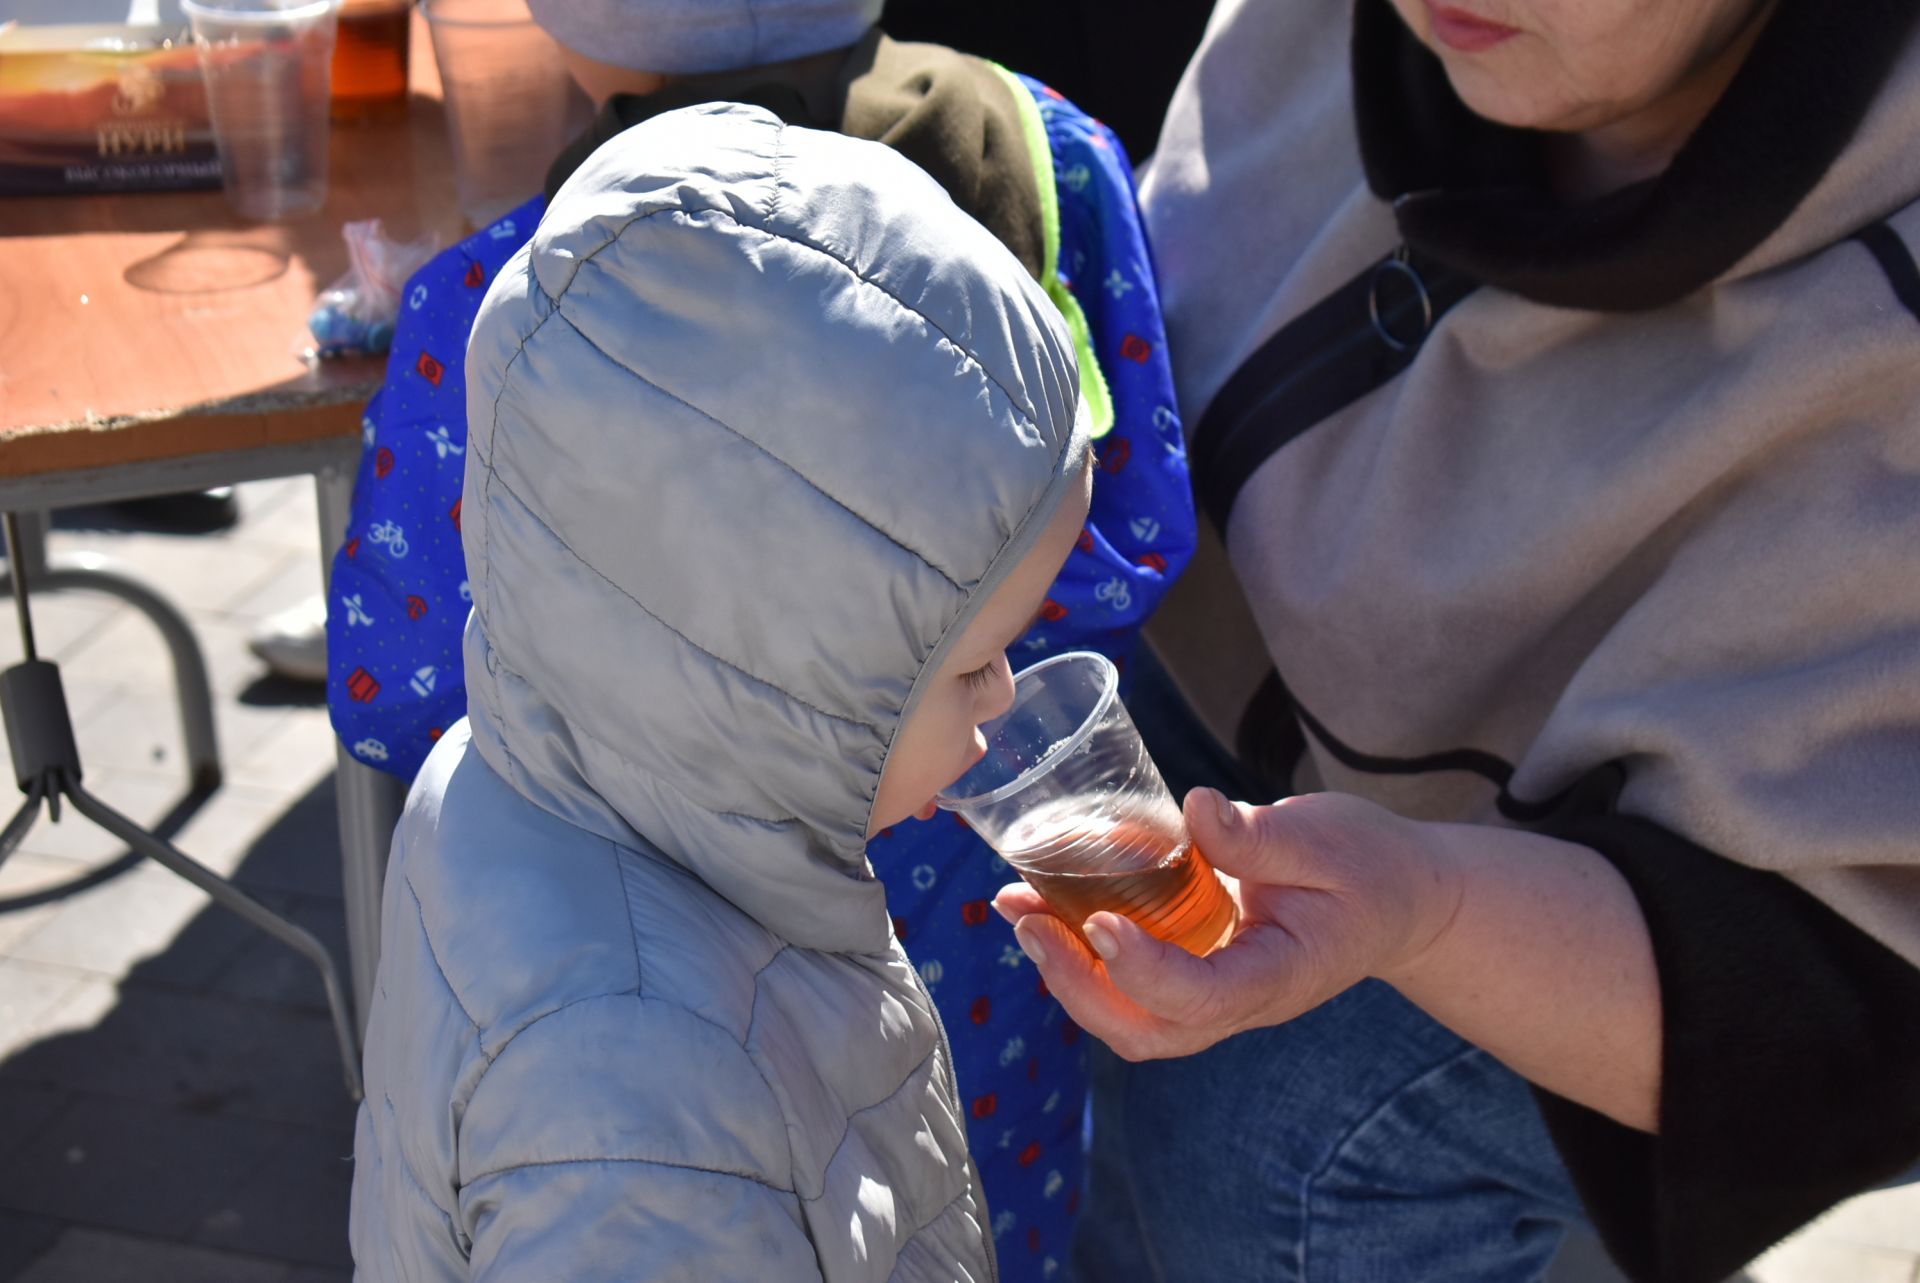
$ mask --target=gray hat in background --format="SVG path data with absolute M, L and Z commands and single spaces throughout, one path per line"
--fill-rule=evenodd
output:
M 561 44 L 598 61 L 637 70 L 674 74 L 727 71 L 802 57 L 853 44 L 878 20 L 885 0 L 528 0 L 535 21 Z

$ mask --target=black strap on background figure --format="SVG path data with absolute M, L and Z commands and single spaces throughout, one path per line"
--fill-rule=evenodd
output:
M 1224 539 L 1231 511 L 1243 485 L 1270 456 L 1309 429 L 1407 370 L 1440 317 L 1474 290 L 1477 283 L 1403 247 L 1370 266 L 1281 329 L 1244 362 L 1214 398 L 1193 436 L 1189 462 L 1200 504 Z M 1241 764 L 1275 794 L 1286 791 L 1294 763 L 1304 750 L 1299 709 L 1274 670 L 1242 714 L 1232 749 Z M 1331 740 L 1317 722 L 1307 721 L 1318 736 Z
M 1278 331 L 1240 366 L 1212 402 L 1194 434 L 1190 455 L 1197 496 L 1223 539 L 1237 496 L 1251 475 L 1283 446 L 1405 371 L 1441 317 L 1478 287 L 1474 280 L 1404 247 L 1367 268 Z M 1460 748 L 1401 758 L 1378 756 L 1345 743 L 1292 696 L 1277 670 L 1270 673 L 1242 713 L 1233 744 L 1234 757 L 1269 791 L 1284 791 L 1304 746 L 1303 728 L 1348 768 L 1379 774 L 1413 774 L 1456 769 L 1482 776 L 1499 789 L 1498 808 L 1509 818 L 1532 823 L 1563 808 L 1565 797 L 1530 802 L 1508 792 L 1514 766 L 1480 749 Z M 1899 235 L 1883 220 L 1851 235 L 1875 257 L 1898 301 L 1920 320 L 1920 267 Z
M 1920 320 L 1920 267 L 1902 239 L 1885 220 L 1860 229 L 1853 237 L 1867 248 L 1883 271 L 1896 297 L 1916 318 Z
M 1410 366 L 1424 340 L 1443 314 L 1477 288 L 1475 281 L 1404 248 L 1376 262 L 1281 329 L 1244 362 L 1212 401 L 1192 438 L 1191 467 L 1201 504 L 1223 537 L 1234 502 L 1247 479 L 1277 450 L 1315 425 L 1391 380 Z
M 1525 824 L 1538 824 L 1567 813 L 1569 801 L 1590 799 L 1595 795 L 1580 784 L 1540 801 L 1518 797 L 1509 789 L 1516 767 L 1494 753 L 1471 747 L 1449 749 L 1402 758 L 1368 753 L 1345 743 L 1290 693 L 1276 668 L 1270 671 L 1242 713 L 1235 735 L 1234 754 L 1238 767 L 1257 781 L 1261 792 L 1277 796 L 1290 791 L 1293 771 L 1306 747 L 1306 735 L 1310 734 L 1334 759 L 1350 769 L 1374 775 L 1405 776 L 1457 770 L 1475 775 L 1496 786 L 1495 806 L 1504 817 Z

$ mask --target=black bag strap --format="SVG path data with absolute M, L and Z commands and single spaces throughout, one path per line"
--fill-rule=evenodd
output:
M 1406 370 L 1440 316 L 1474 291 L 1478 282 L 1403 249 L 1375 263 L 1281 329 L 1242 364 L 1210 405 L 1193 436 L 1189 461 L 1200 501 L 1222 536 L 1239 491 L 1257 468 L 1288 442 Z M 1348 768 L 1375 774 L 1415 774 L 1454 769 L 1479 775 L 1498 787 L 1497 807 L 1509 818 L 1531 823 L 1559 813 L 1583 796 L 1584 781 L 1553 798 L 1535 802 L 1515 797 L 1508 789 L 1515 767 L 1495 755 L 1476 749 L 1457 749 L 1407 758 L 1381 757 L 1347 745 L 1292 696 L 1277 670 L 1272 670 L 1242 713 L 1233 747 L 1239 762 L 1273 792 L 1284 792 L 1304 746 L 1303 729 Z M 1900 236 L 1883 220 L 1850 234 L 1876 259 L 1898 301 L 1920 320 L 1920 267 Z M 1596 769 L 1596 774 L 1619 769 L 1610 764 Z
M 1199 501 L 1222 536 L 1243 484 L 1276 451 L 1317 424 L 1405 371 L 1439 318 L 1476 288 L 1478 282 L 1403 248 L 1374 263 L 1278 331 L 1237 369 L 1213 400 L 1193 436 L 1190 462 Z

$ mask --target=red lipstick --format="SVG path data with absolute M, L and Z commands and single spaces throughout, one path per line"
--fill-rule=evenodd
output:
M 1488 20 L 1461 8 L 1434 4 L 1428 0 L 1431 31 L 1435 39 L 1444 45 L 1459 52 L 1476 53 L 1492 48 L 1519 34 L 1518 29 Z

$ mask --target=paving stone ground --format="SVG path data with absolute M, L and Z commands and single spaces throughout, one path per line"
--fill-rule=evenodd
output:
M 345 1238 L 353 1124 L 317 979 L 301 959 L 73 816 L 56 826 L 41 823 L 0 871 L 0 1283 L 346 1283 L 351 1273 Z M 212 672 L 226 784 L 173 834 L 178 845 L 319 935 L 345 964 L 329 727 L 316 693 L 267 678 L 243 644 L 256 622 L 318 590 L 317 527 L 310 485 L 296 479 L 241 488 L 241 521 L 231 529 L 191 534 L 140 528 L 117 511 L 63 513 L 51 541 L 55 550 L 107 552 L 171 598 L 194 623 Z M 149 624 L 109 598 L 45 595 L 34 602 L 41 653 L 62 663 L 90 788 L 142 823 L 163 822 L 176 808 L 186 781 L 166 655 Z M 1920 1283 L 1920 1186 L 1854 1200 L 1750 1267 L 1751 1283 Z M 1577 1243 L 1552 1283 L 1618 1283 Z M 19 657 L 10 612 L 0 612 L 0 666 Z
M 44 1283 L 345 1283 L 352 1275 L 345 1237 L 353 1110 L 344 1093 L 319 980 L 304 961 L 69 812 L 57 826 L 42 821 L 0 871 L 0 1279 Z M 318 535 L 310 484 L 297 480 L 242 487 L 240 523 L 229 530 L 194 533 L 153 529 L 115 509 L 61 514 L 50 542 L 53 549 L 104 551 L 167 595 L 193 622 L 211 672 L 226 783 L 173 834 L 177 845 L 318 935 L 345 962 L 329 727 L 317 693 L 268 678 L 243 645 L 255 623 L 319 589 Z M 110 598 L 50 593 L 33 601 L 40 652 L 61 662 L 90 789 L 143 823 L 164 822 L 186 791 L 181 740 L 166 651 L 145 618 Z M 0 663 L 13 663 L 21 652 L 10 609 L 0 624 Z

